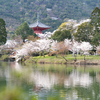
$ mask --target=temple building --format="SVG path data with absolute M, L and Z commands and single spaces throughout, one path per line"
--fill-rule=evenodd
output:
M 37 22 L 34 23 L 29 25 L 29 27 L 33 29 L 34 31 L 34 33 L 38 34 L 42 34 L 42 31 L 48 29 L 52 28 L 51 27 L 44 24 L 39 21 L 39 17 L 38 15 Z

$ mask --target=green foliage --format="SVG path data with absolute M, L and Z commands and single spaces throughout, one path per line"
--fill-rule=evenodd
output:
M 24 100 L 25 98 L 24 96 L 23 98 L 22 92 L 23 91 L 17 88 L 11 88 L 13 89 L 10 88 L 8 89 L 3 90 L 0 94 L 0 100 Z M 9 92 L 9 90 L 10 90 L 10 91 Z
M 98 46 L 100 42 L 100 9 L 97 7 L 92 11 L 90 19 L 91 19 L 90 25 L 91 24 L 94 28 L 93 36 L 92 43 L 92 44 Z
M 0 59 L 1 60 L 8 61 L 9 57 L 8 55 L 2 55 Z
M 64 98 L 59 95 L 55 96 L 49 96 L 48 95 L 47 100 L 64 100 L 66 98 Z M 65 95 L 64 93 L 63 95 Z
M 93 45 L 98 46 L 100 43 L 100 33 L 96 32 L 98 33 L 94 33 L 93 38 L 91 42 Z
M 65 22 L 61 24 L 58 29 L 61 30 L 66 29 L 66 23 L 68 22 Z
M 28 24 L 25 22 L 23 23 L 15 30 L 15 34 L 17 35 L 21 35 L 22 37 L 22 39 L 24 39 L 28 37 L 30 35 L 34 35 L 32 36 L 36 37 L 36 35 L 37 34 L 33 33 L 33 29 L 30 29 Z
M 69 30 L 63 30 L 61 31 L 59 30 L 55 32 L 51 38 L 54 40 L 56 40 L 60 42 L 61 41 L 62 41 L 67 38 L 70 39 L 71 39 L 71 34 Z
M 7 39 L 7 34 L 5 26 L 6 25 L 4 20 L 1 18 L 0 19 L 0 45 L 5 44 Z
M 11 34 L 11 39 L 15 39 L 16 35 L 15 34 Z
M 91 39 L 93 27 L 92 28 L 91 24 L 88 23 L 90 22 L 84 22 L 86 23 L 82 23 L 82 24 L 78 26 L 77 32 L 73 34 L 75 38 L 76 41 L 81 42 L 82 41 L 91 42 Z
M 43 56 L 43 51 L 41 51 L 40 53 L 39 51 L 39 56 Z M 49 53 L 45 51 L 44 50 L 44 55 L 47 55 Z
M 41 22 L 47 25 L 51 26 L 51 29 L 49 29 L 42 32 L 48 31 L 52 31 L 51 32 L 58 28 L 62 22 L 62 20 L 53 20 L 49 17 L 42 19 Z
M 52 31 L 58 28 L 58 27 L 65 18 L 73 19 L 77 19 L 88 18 L 90 16 L 90 12 L 96 7 L 97 3 L 99 8 L 100 5 L 99 0 L 81 0 L 50 0 L 44 0 L 46 1 L 40 0 L 22 0 L 0 0 L 0 16 L 6 20 L 7 25 L 7 29 L 14 32 L 14 31 L 18 25 L 19 25 L 25 21 L 27 21 L 29 23 L 33 23 L 37 18 L 36 14 L 38 13 L 36 12 L 40 12 L 40 21 L 42 21 L 46 24 L 51 26 L 52 28 L 49 30 Z M 60 19 L 58 20 L 51 20 L 51 22 L 48 22 L 48 18 L 52 17 L 52 15 Z M 51 10 L 52 11 L 47 11 L 47 8 L 50 8 Z M 55 22 L 57 23 L 55 26 Z M 11 26 L 11 28 L 8 27 Z
M 21 88 L 17 87 L 12 87 L 14 88 L 5 88 L 1 91 L 3 92 L 0 92 L 0 100 L 37 100 L 37 97 L 34 95 L 30 95 L 32 96 L 28 97 L 28 93 L 27 95 Z
M 90 17 L 91 21 L 92 26 L 93 25 L 97 25 L 98 20 L 99 22 L 100 16 L 99 18 L 100 12 L 100 10 L 97 6 L 92 12 Z

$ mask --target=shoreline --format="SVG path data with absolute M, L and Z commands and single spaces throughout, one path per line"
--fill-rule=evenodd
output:
M 75 62 L 76 61 L 72 60 L 68 61 L 70 60 L 66 61 L 63 59 L 60 61 L 55 60 L 57 61 L 50 61 L 49 59 L 49 61 L 42 59 L 41 59 L 37 61 L 29 60 L 29 59 L 25 61 L 26 66 L 28 64 L 36 63 L 39 64 L 65 64 L 78 65 L 100 65 L 100 61 L 98 60 L 86 60 L 88 59 L 84 60 L 78 60 Z
M 86 56 L 84 61 L 84 56 L 80 56 L 76 57 L 76 58 L 71 55 L 67 55 L 64 57 L 58 55 L 58 57 L 52 56 L 50 56 L 46 55 L 45 57 L 41 56 L 33 56 L 35 57 L 31 56 L 25 56 L 21 58 L 18 62 L 21 63 L 25 63 L 26 65 L 35 63 L 40 64 L 64 64 L 79 65 L 100 65 L 100 56 Z M 17 60 L 16 59 L 12 59 L 12 58 L 7 56 L 7 57 L 4 58 L 6 59 L 0 59 L 0 61 L 9 61 L 13 62 Z

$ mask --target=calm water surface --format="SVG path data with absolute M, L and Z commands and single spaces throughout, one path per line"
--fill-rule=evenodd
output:
M 37 96 L 38 100 L 100 100 L 100 66 L 80 66 L 62 65 L 39 65 L 23 66 L 17 63 L 11 62 L 0 62 L 0 92 L 2 92 L 4 87 L 8 88 L 13 87 L 18 87 L 22 89 L 28 96 L 26 100 L 30 100 L 29 97 L 34 94 L 35 95 Z M 31 100 L 33 100 L 32 98 Z

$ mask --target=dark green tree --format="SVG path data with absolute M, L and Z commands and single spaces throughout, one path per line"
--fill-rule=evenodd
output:
M 0 19 L 0 45 L 5 44 L 7 40 L 7 34 L 5 25 L 6 25 L 4 20 L 1 18 Z
M 88 22 L 84 22 L 86 23 L 82 23 L 82 24 L 78 26 L 77 32 L 73 34 L 75 38 L 76 41 L 81 42 L 82 41 L 91 42 L 91 38 L 92 40 L 91 36 L 92 38 L 93 29 L 92 25 Z
M 98 24 L 97 24 L 100 19 L 100 15 L 99 17 L 100 13 L 100 10 L 97 6 L 92 12 L 90 17 L 91 21 L 90 23 L 94 26 L 100 25 Z
M 92 12 L 91 15 L 90 20 L 91 18 L 91 22 L 90 23 L 93 27 L 94 32 L 93 33 L 92 44 L 96 46 L 98 46 L 100 43 L 100 10 L 97 6 Z
M 55 32 L 51 38 L 54 40 L 56 40 L 60 42 L 61 41 L 62 41 L 67 38 L 70 39 L 71 39 L 71 34 L 69 30 L 63 30 L 61 31 L 59 30 Z
M 21 35 L 22 37 L 22 39 L 26 39 L 29 35 L 33 35 L 34 37 L 38 36 L 34 33 L 33 29 L 30 29 L 28 24 L 26 23 L 28 22 L 25 22 L 21 24 L 15 31 L 15 35 Z

